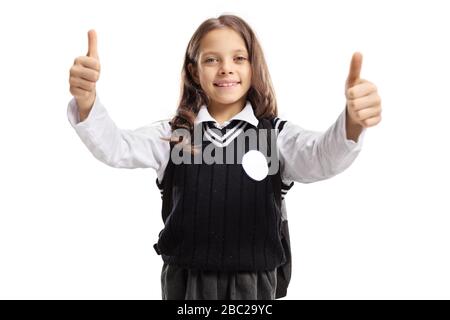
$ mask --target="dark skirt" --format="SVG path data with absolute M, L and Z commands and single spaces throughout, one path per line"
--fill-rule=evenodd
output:
M 274 300 L 275 298 L 277 284 L 276 269 L 269 271 L 243 272 L 233 272 L 207 271 L 187 269 L 174 265 L 164 263 L 161 276 L 162 292 L 162 299 L 165 300 Z

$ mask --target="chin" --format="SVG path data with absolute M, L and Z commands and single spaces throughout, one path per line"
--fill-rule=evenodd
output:
M 214 101 L 223 105 L 228 105 L 236 103 L 236 102 L 240 100 L 238 99 L 215 99 Z
M 222 104 L 231 104 L 236 102 L 242 99 L 244 95 L 237 95 L 221 96 L 217 96 L 217 95 L 212 99 L 215 101 Z

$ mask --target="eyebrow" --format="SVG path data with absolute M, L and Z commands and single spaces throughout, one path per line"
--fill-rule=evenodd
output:
M 213 54 L 221 54 L 218 52 L 212 51 L 208 51 L 203 53 L 202 54 L 202 55 Z M 246 53 L 246 50 L 242 49 L 237 49 L 233 51 L 233 53 L 240 52 Z

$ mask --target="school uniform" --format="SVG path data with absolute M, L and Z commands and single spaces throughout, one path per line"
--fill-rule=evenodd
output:
M 73 98 L 68 105 L 68 120 L 87 147 L 97 159 L 115 168 L 154 168 L 157 173 L 156 185 L 161 191 L 164 227 L 161 231 L 154 248 L 163 258 L 161 277 L 163 299 L 273 299 L 285 296 L 290 277 L 291 261 L 285 195 L 295 182 L 308 183 L 329 178 L 345 170 L 354 160 L 361 149 L 365 129 L 356 142 L 345 138 L 345 109 L 334 124 L 324 133 L 309 131 L 287 121 L 279 119 L 257 119 L 248 100 L 242 111 L 221 126 L 211 117 L 205 105 L 201 108 L 195 121 L 195 126 L 201 129 L 203 148 L 213 145 L 214 150 L 232 150 L 238 143 L 240 137 L 252 130 L 257 133 L 270 127 L 275 129 L 275 153 L 279 162 L 279 169 L 276 174 L 258 177 L 259 171 L 251 163 L 245 167 L 242 159 L 233 163 L 174 163 L 170 156 L 172 149 L 169 143 L 160 139 L 161 136 L 170 136 L 171 131 L 168 118 L 134 130 L 119 129 L 108 114 L 97 95 L 94 105 L 88 117 L 83 122 L 79 122 L 76 102 Z M 244 144 L 243 158 L 250 151 L 263 154 L 262 150 Z

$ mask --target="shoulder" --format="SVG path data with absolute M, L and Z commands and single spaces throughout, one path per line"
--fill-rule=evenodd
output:
M 278 129 L 278 132 L 281 132 L 286 125 L 287 124 L 287 120 L 282 119 L 278 117 L 274 117 L 274 118 L 270 120 L 273 129 Z

